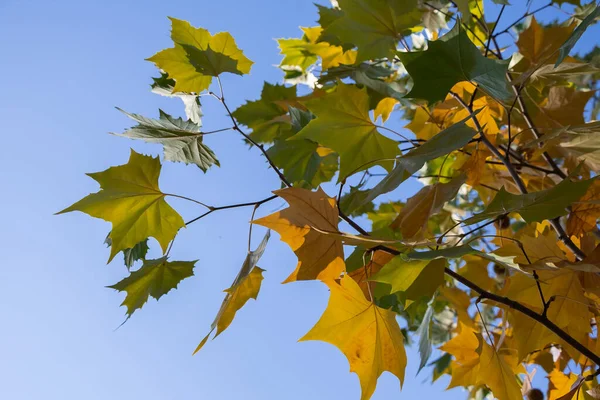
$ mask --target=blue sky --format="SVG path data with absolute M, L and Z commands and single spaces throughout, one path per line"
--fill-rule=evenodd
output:
M 179 234 L 171 259 L 198 260 L 196 275 L 156 303 L 153 299 L 118 330 L 126 311 L 119 306 L 124 296 L 104 287 L 127 275 L 120 259 L 107 266 L 108 251 L 102 243 L 110 224 L 76 213 L 57 217 L 52 214 L 98 188 L 95 182 L 83 175 L 127 162 L 130 146 L 141 152 L 159 154 L 160 148 L 115 137 L 106 132 L 121 132 L 132 123 L 114 108 L 156 117 L 159 109 L 181 116 L 181 102 L 149 93 L 150 77 L 158 75 L 154 66 L 143 59 L 170 45 L 168 16 L 179 17 L 213 32 L 229 31 L 248 57 L 256 62 L 249 77 L 224 76 L 226 100 L 234 107 L 259 96 L 263 81 L 279 82 L 282 76 L 274 66 L 280 59 L 274 38 L 299 36 L 298 26 L 311 26 L 317 17 L 315 7 L 309 1 L 111 1 L 64 1 L 0 0 L 0 43 L 4 56 L 0 71 L 3 81 L 0 103 L 4 148 L 0 161 L 0 178 L 4 195 L 0 197 L 4 225 L 0 233 L 4 259 L 0 274 L 0 312 L 3 317 L 0 398 L 15 399 L 226 399 L 358 399 L 360 389 L 356 375 L 349 373 L 346 358 L 331 345 L 317 342 L 295 343 L 317 320 L 327 303 L 327 288 L 317 281 L 280 285 L 297 263 L 293 253 L 274 235 L 260 264 L 267 271 L 258 302 L 249 302 L 229 329 L 192 358 L 191 353 L 208 329 L 223 297 L 222 290 L 229 286 L 245 257 L 250 208 L 216 213 Z M 223 165 L 205 175 L 195 167 L 169 163 L 163 169 L 161 184 L 163 191 L 185 195 L 216 206 L 261 199 L 278 186 L 278 181 L 255 149 L 250 151 L 232 131 L 206 138 Z M 418 355 L 409 349 L 409 363 L 402 395 L 395 377 L 384 373 L 373 399 L 432 397 L 441 395 L 448 382 L 445 377 L 431 387 L 424 374 L 415 377 Z M 207 98 L 204 103 L 204 127 L 209 130 L 230 126 L 220 106 Z M 186 220 L 203 212 L 202 208 L 174 200 L 170 201 Z M 415 182 L 404 185 L 401 195 L 406 198 L 419 187 Z M 449 399 L 463 399 L 466 394 L 457 389 L 442 394 Z M 274 201 L 260 208 L 263 215 L 283 205 Z M 255 229 L 254 244 L 261 239 L 263 231 Z

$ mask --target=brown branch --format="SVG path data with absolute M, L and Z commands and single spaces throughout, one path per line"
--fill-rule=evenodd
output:
M 467 104 L 455 92 L 449 92 L 469 113 L 477 129 L 481 136 L 482 141 L 490 151 L 495 156 L 501 161 L 507 169 L 513 180 L 522 194 L 527 194 L 528 192 L 524 183 L 516 170 L 507 157 L 503 157 L 499 151 L 489 140 L 483 131 L 481 126 L 471 107 Z M 586 256 L 584 252 L 572 241 L 562 226 L 558 217 L 548 221 L 557 233 L 559 238 L 565 245 L 580 260 L 584 259 Z
M 235 208 L 245 207 L 252 206 L 256 207 L 273 200 L 279 196 L 273 195 L 264 199 L 254 202 L 240 203 L 222 206 L 214 207 L 210 207 L 209 211 L 208 211 L 193 219 L 185 223 L 186 227 L 187 226 L 203 218 L 216 211 Z
M 217 77 L 217 81 L 218 81 L 221 92 L 220 96 L 216 95 L 213 91 L 208 93 L 215 98 L 223 105 L 229 116 L 233 124 L 233 129 L 241 134 L 247 140 L 253 145 L 257 147 L 262 153 L 271 167 L 277 174 L 279 178 L 284 185 L 288 187 L 292 186 L 291 184 L 283 174 L 276 166 L 268 155 L 263 145 L 257 143 L 247 134 L 240 128 L 230 109 L 225 101 L 222 86 L 219 77 Z
M 594 362 L 595 364 L 600 366 L 600 356 L 597 355 L 558 326 L 548 319 L 546 315 L 542 315 L 520 303 L 509 298 L 492 293 L 487 291 L 468 279 L 449 268 L 445 267 L 444 273 L 480 295 L 479 300 L 487 299 L 506 306 L 514 310 L 518 311 L 543 325 L 562 339 L 576 350 Z M 366 236 L 370 234 L 355 223 L 340 211 L 340 217 L 351 224 L 357 231 Z M 398 250 L 381 245 L 370 250 L 382 250 L 394 255 L 402 254 Z M 547 304 L 551 303 L 555 299 L 551 297 Z

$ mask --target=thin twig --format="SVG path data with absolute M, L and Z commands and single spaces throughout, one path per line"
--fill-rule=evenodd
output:
M 472 108 L 467 105 L 455 92 L 449 92 L 469 113 L 481 137 L 482 141 L 490 151 L 495 156 L 502 162 L 507 169 L 513 180 L 522 194 L 527 194 L 528 192 L 523 181 L 514 167 L 508 158 L 503 156 L 493 144 L 489 140 L 483 131 L 481 126 Z M 567 234 L 562 226 L 558 217 L 548 220 L 557 233 L 560 240 L 564 243 L 566 247 L 570 249 L 576 257 L 580 260 L 584 259 L 586 256 L 584 252 L 575 244 Z

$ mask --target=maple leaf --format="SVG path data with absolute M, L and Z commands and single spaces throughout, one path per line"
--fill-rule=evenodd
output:
M 380 195 L 387 193 L 395 189 L 403 182 L 424 166 L 426 162 L 430 161 L 445 155 L 466 145 L 478 132 L 466 126 L 464 120 L 446 129 L 415 149 L 411 150 L 403 156 L 398 158 L 394 169 L 386 176 L 373 188 L 364 194 L 361 199 L 354 202 L 354 207 L 360 206 L 372 201 Z
M 236 314 L 245 304 L 250 299 L 256 299 L 260 290 L 264 270 L 260 268 L 256 265 L 259 260 L 262 256 L 266 248 L 267 243 L 270 237 L 270 231 L 267 231 L 263 239 L 255 251 L 249 251 L 238 274 L 232 284 L 231 287 L 225 290 L 226 296 L 222 303 L 215 319 L 211 325 L 211 330 L 202 340 L 193 353 L 195 354 L 204 346 L 212 332 L 216 329 L 215 338 L 226 329 L 227 329 L 233 320 Z
M 317 61 L 317 57 L 321 57 L 323 71 L 344 64 L 354 64 L 356 60 L 356 51 L 352 50 L 345 51 L 342 47 L 329 44 L 325 41 L 317 42 L 323 31 L 323 27 L 313 27 L 309 28 L 301 28 L 304 33 L 303 39 L 277 39 L 279 45 L 281 54 L 284 55 L 279 67 L 285 70 L 291 66 L 298 66 L 303 72 Z
M 339 348 L 349 361 L 351 371 L 356 373 L 359 377 L 362 391 L 361 400 L 368 400 L 375 390 L 378 377 L 385 371 L 389 371 L 397 377 L 402 384 L 404 377 L 404 372 L 407 361 L 404 346 L 403 336 L 393 312 L 379 307 L 366 299 L 357 283 L 347 275 L 338 280 L 331 280 L 325 282 L 330 289 L 330 299 L 325 311 L 317 323 L 300 341 L 315 340 L 327 342 Z
M 405 239 L 412 238 L 425 231 L 427 223 L 430 217 L 441 211 L 445 203 L 453 199 L 462 185 L 465 181 L 465 176 L 460 176 L 447 183 L 438 183 L 424 187 L 416 194 L 407 200 L 406 204 L 391 225 L 392 229 L 399 229 Z
M 400 153 L 397 143 L 379 133 L 376 126 L 369 117 L 369 98 L 365 89 L 359 89 L 355 86 L 340 83 L 335 91 L 321 98 L 315 99 L 307 103 L 309 110 L 315 114 L 317 118 L 309 122 L 307 126 L 288 140 L 309 139 L 337 152 L 340 157 L 340 167 L 339 180 L 360 171 L 379 164 L 390 171 L 394 158 Z
M 196 164 L 199 168 L 206 172 L 208 168 L 214 164 L 219 165 L 217 158 L 211 149 L 203 143 L 203 134 L 200 129 L 200 126 L 190 120 L 185 121 L 181 118 L 175 118 L 161 110 L 159 120 L 147 118 L 137 114 L 132 114 L 119 109 L 119 110 L 139 124 L 127 130 L 119 136 L 135 139 L 141 139 L 147 142 L 154 143 L 161 143 L 164 147 L 165 159 L 170 161 Z
M 361 61 L 391 56 L 396 48 L 396 43 L 408 30 L 420 22 L 421 14 L 417 8 L 417 0 L 405 0 L 401 2 L 390 0 L 379 0 L 372 2 L 364 0 L 337 0 L 341 11 L 338 17 L 331 21 L 325 29 L 322 36 L 325 41 L 330 36 L 338 38 L 342 42 L 355 44 L 359 50 L 357 60 Z
M 516 43 L 528 66 L 533 65 L 538 65 L 544 63 L 553 63 L 558 57 L 557 51 L 566 40 L 573 30 L 576 25 L 564 26 L 560 26 L 542 27 L 534 16 L 528 28 L 521 32 Z
M 479 369 L 479 355 L 477 351 L 479 349 L 481 340 L 474 329 L 470 326 L 464 323 L 459 321 L 458 326 L 458 334 L 442 345 L 439 349 L 454 356 L 454 360 L 451 362 L 452 374 L 452 379 L 447 389 L 458 386 L 468 386 L 476 384 L 477 380 L 477 376 Z
M 550 305 L 547 312 L 548 319 L 567 332 L 580 340 L 587 337 L 591 315 L 587 308 L 588 300 L 584 295 L 578 273 L 565 268 L 554 271 L 537 270 L 540 286 L 546 300 L 554 296 L 554 300 Z M 550 342 L 557 341 L 556 336 L 547 331 L 546 327 L 533 320 L 525 320 L 522 316 L 518 316 L 517 325 L 522 334 L 514 336 L 518 346 L 520 358 L 524 357 L 527 353 L 544 347 Z M 512 276 L 505 295 L 510 298 L 541 311 L 543 307 L 535 278 L 522 274 Z
M 444 259 L 407 261 L 404 255 L 399 255 L 394 258 L 385 265 L 371 280 L 391 285 L 391 293 L 398 292 L 404 292 L 407 300 L 416 300 L 422 297 L 430 297 L 444 281 L 444 269 L 447 264 Z
M 500 246 L 493 253 L 503 256 L 515 256 L 514 261 L 522 265 L 524 268 L 529 270 L 538 268 L 542 269 L 555 268 L 567 259 L 565 254 L 558 245 L 559 240 L 554 230 L 550 229 L 546 224 L 533 224 L 521 230 L 514 237 L 519 241 L 507 240 L 498 237 L 494 242 Z
M 107 287 L 122 291 L 128 292 L 122 304 L 127 307 L 128 319 L 137 309 L 141 309 L 150 296 L 158 300 L 171 290 L 177 288 L 178 284 L 184 279 L 193 276 L 193 269 L 197 261 L 167 261 L 167 257 L 163 257 L 155 260 L 145 260 L 141 268 L 133 272 L 127 277 L 115 284 Z
M 517 364 L 516 357 L 509 355 L 501 354 L 495 348 L 484 342 L 482 346 L 479 364 L 478 383 L 482 383 L 488 386 L 492 390 L 494 397 L 500 400 L 517 400 L 522 398 L 521 389 L 517 381 L 515 374 L 515 368 Z
M 429 112 L 425 106 L 419 107 L 415 110 L 415 113 L 410 123 L 405 126 L 405 128 L 411 130 L 415 135 L 419 139 L 424 140 L 428 140 L 432 138 L 440 132 L 440 127 L 433 121 L 431 116 Z
M 232 114 L 239 123 L 252 129 L 251 138 L 258 143 L 270 143 L 277 139 L 283 139 L 292 135 L 290 122 L 286 115 L 288 111 L 288 105 L 292 103 L 296 104 L 297 95 L 295 86 L 288 87 L 281 85 L 264 82 L 260 100 L 249 101 L 235 110 Z
M 159 159 L 143 155 L 131 150 L 130 158 L 127 164 L 110 168 L 102 172 L 87 174 L 101 185 L 101 191 L 91 194 L 67 208 L 59 212 L 59 214 L 74 211 L 82 211 L 94 217 L 103 219 L 112 223 L 112 230 L 110 234 L 111 244 L 110 262 L 116 254 L 123 250 L 132 248 L 140 242 L 149 237 L 155 237 L 165 253 L 168 245 L 175 236 L 178 230 L 184 226 L 184 222 L 181 216 L 163 199 L 167 194 L 161 192 L 158 185 L 158 180 L 161 168 Z
M 199 93 L 209 88 L 213 76 L 217 76 L 224 72 L 228 72 L 241 75 L 249 73 L 253 62 L 243 55 L 242 51 L 238 49 L 232 36 L 224 31 L 213 36 L 205 29 L 192 27 L 189 22 L 170 17 L 172 23 L 171 38 L 174 43 L 175 47 L 160 51 L 148 59 L 166 72 L 176 82 L 173 91 L 178 92 Z
M 552 127 L 583 124 L 585 122 L 583 114 L 587 103 L 594 94 L 592 91 L 578 91 L 571 88 L 554 86 L 550 88 L 547 101 L 544 105 L 539 116 L 536 120 L 540 126 Z
M 330 149 L 318 145 L 317 143 L 307 139 L 293 141 L 281 140 L 275 140 L 275 144 L 267 150 L 267 154 L 278 168 L 282 169 L 286 178 L 296 186 L 312 188 L 318 187 L 321 183 L 330 181 L 338 169 L 338 155 Z M 312 113 L 290 106 L 289 111 L 292 129 L 295 134 L 306 126 L 314 117 Z
M 462 81 L 470 81 L 476 84 L 487 93 L 494 98 L 501 101 L 508 101 L 512 96 L 508 88 L 508 82 L 506 78 L 507 62 L 485 58 L 461 29 L 461 23 L 456 23 L 452 30 L 436 41 L 430 41 L 428 50 L 416 52 L 397 52 L 398 55 L 414 82 L 414 86 L 406 96 L 412 98 L 421 98 L 427 100 L 430 105 L 438 101 L 442 101 L 455 84 Z
M 492 219 L 504 214 L 514 212 L 518 212 L 526 222 L 540 222 L 546 219 L 550 219 L 567 214 L 566 208 L 572 203 L 583 196 L 594 179 L 573 182 L 569 179 L 565 179 L 552 188 L 536 192 L 518 195 L 512 194 L 508 192 L 502 187 L 485 211 L 463 221 L 464 224 L 469 225 L 488 219 Z
M 299 188 L 288 188 L 275 191 L 273 192 L 290 204 L 288 208 L 252 222 L 255 224 L 262 225 L 279 233 L 282 241 L 286 242 L 292 249 L 298 258 L 298 264 L 295 270 L 285 281 L 286 283 L 298 280 L 306 280 L 319 279 L 324 281 L 337 278 L 345 270 L 344 255 L 341 241 L 337 237 L 326 235 L 312 228 L 328 232 L 337 232 L 339 215 L 335 200 L 327 196 L 324 191 L 320 188 L 315 192 Z
M 329 149 L 309 140 L 291 141 L 280 140 L 276 142 L 275 145 L 268 149 L 267 153 L 275 165 L 283 170 L 287 179 L 297 185 L 313 188 L 318 187 L 321 183 L 330 181 L 338 170 L 338 154 Z
M 148 238 L 136 244 L 134 247 L 127 249 L 123 250 L 124 259 L 124 263 L 128 270 L 132 268 L 135 262 L 139 260 L 144 260 L 149 249 L 148 244 Z M 110 247 L 112 245 L 112 241 L 109 234 L 105 240 L 105 244 Z
M 587 191 L 577 202 L 573 203 L 571 212 L 567 220 L 567 233 L 571 236 L 580 236 L 588 232 L 595 230 L 597 226 L 597 221 L 600 216 L 600 203 L 587 203 L 590 201 L 600 198 L 600 180 L 594 180 L 593 184 L 589 187 Z
M 387 97 L 379 101 L 374 111 L 374 119 L 376 122 L 378 118 L 381 117 L 382 122 L 386 122 L 393 111 L 394 107 L 400 102 L 398 100 L 391 97 Z

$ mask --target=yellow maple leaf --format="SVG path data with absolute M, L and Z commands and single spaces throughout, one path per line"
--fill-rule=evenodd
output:
M 390 97 L 386 97 L 379 101 L 374 111 L 374 120 L 376 121 L 380 116 L 383 123 L 387 120 L 393 111 L 395 105 L 399 103 L 399 101 L 395 99 Z
M 557 270 L 538 270 L 540 285 L 546 301 L 553 297 L 547 312 L 548 319 L 579 341 L 586 342 L 590 327 L 591 314 L 588 309 L 589 300 L 585 297 L 580 279 L 580 273 L 565 268 Z M 512 315 L 515 332 L 514 337 L 519 355 L 521 359 L 530 352 L 544 348 L 548 343 L 559 343 L 564 346 L 572 357 L 577 357 L 576 352 L 569 346 L 553 334 L 549 333 L 545 327 L 539 323 L 519 315 Z M 544 308 L 535 279 L 524 274 L 517 274 L 509 278 L 508 288 L 505 295 L 514 300 L 522 303 L 539 312 Z
M 160 191 L 158 183 L 161 167 L 159 159 L 137 153 L 131 149 L 130 159 L 127 164 L 109 168 L 102 172 L 87 174 L 100 184 L 101 188 L 99 192 L 87 196 L 59 213 L 64 213 L 74 211 L 82 211 L 94 217 L 103 219 L 112 223 L 112 230 L 109 236 L 112 242 L 109 262 L 122 250 L 133 248 L 138 243 L 149 237 L 154 237 L 159 243 L 164 253 L 179 229 L 185 225 L 182 217 L 163 199 L 168 195 Z
M 440 299 L 444 299 L 451 303 L 453 307 L 457 313 L 459 324 L 463 324 L 469 327 L 473 327 L 474 323 L 469 314 L 467 310 L 469 309 L 470 305 L 470 299 L 468 295 L 463 291 L 455 287 L 442 286 L 440 289 Z
M 327 232 L 338 233 L 338 221 L 339 215 L 335 199 L 328 197 L 321 188 L 314 192 L 299 188 L 288 188 L 275 191 L 273 192 L 288 202 L 290 207 L 254 221 L 253 223 L 267 227 L 279 233 L 282 241 L 286 242 L 292 249 L 298 258 L 298 263 L 296 269 L 284 282 L 319 279 L 324 281 L 338 278 L 345 269 L 344 256 L 342 244 L 337 236 L 324 234 L 312 228 Z
M 479 358 L 478 350 L 480 346 L 480 340 L 474 328 L 460 321 L 458 322 L 458 334 L 442 345 L 439 349 L 453 355 L 456 361 L 462 364 Z
M 304 34 L 303 38 L 277 39 L 282 54 L 284 57 L 280 64 L 281 67 L 299 66 L 303 71 L 316 61 L 316 56 L 321 57 L 323 70 L 336 67 L 342 64 L 351 65 L 355 63 L 357 54 L 356 50 L 349 50 L 345 51 L 341 46 L 335 46 L 323 41 L 316 42 L 324 29 L 319 26 L 315 27 L 301 27 Z
M 548 376 L 549 383 L 548 400 L 590 400 L 594 398 L 586 393 L 591 387 L 590 382 L 585 380 L 576 374 L 572 373 L 567 375 L 559 370 L 555 369 Z
M 461 171 L 465 173 L 467 178 L 465 183 L 473 187 L 478 185 L 482 181 L 485 174 L 489 175 L 489 171 L 486 167 L 486 160 L 489 155 L 489 152 L 476 148 L 471 154 L 471 156 L 464 162 L 460 168 Z
M 521 388 L 517 381 L 515 374 L 515 370 L 518 365 L 515 355 L 501 353 L 485 342 L 482 345 L 478 377 L 478 383 L 487 385 L 492 390 L 494 397 L 500 400 L 522 400 Z
M 205 336 L 195 350 L 194 354 L 198 352 L 204 345 L 214 329 L 216 328 L 215 338 L 229 326 L 233 320 L 236 314 L 245 304 L 250 299 L 256 299 L 260 289 L 263 278 L 262 274 L 264 270 L 256 266 L 247 275 L 243 277 L 231 287 L 225 290 L 227 294 L 215 319 L 211 327 L 211 331 Z
M 356 373 L 359 377 L 362 391 L 361 400 L 368 400 L 375 391 L 377 380 L 384 371 L 388 371 L 395 375 L 402 384 L 407 361 L 404 346 L 403 335 L 397 322 L 395 313 L 378 307 L 366 299 L 357 283 L 350 277 L 346 275 L 340 279 L 325 282 L 330 289 L 330 297 L 327 308 L 317 323 L 300 341 L 317 340 L 327 342 L 339 348 L 349 361 L 351 371 Z
M 441 131 L 440 127 L 436 123 L 432 121 L 431 117 L 426 107 L 424 106 L 416 108 L 413 118 L 410 123 L 403 127 L 410 130 L 416 135 L 417 139 L 425 140 L 428 140 Z
M 571 212 L 569 215 L 567 222 L 567 233 L 571 236 L 580 236 L 588 232 L 595 230 L 597 225 L 597 221 L 600 217 L 600 203 L 585 203 L 587 202 L 600 199 L 600 180 L 595 180 L 586 193 L 578 202 L 573 203 Z
M 562 26 L 542 27 L 533 16 L 529 27 L 520 33 L 517 43 L 520 52 L 523 56 L 527 67 L 544 63 L 554 63 L 558 57 L 558 49 L 569 37 L 576 25 L 576 22 L 568 26 Z
M 476 99 L 473 103 L 472 107 L 473 111 L 479 111 L 477 118 L 484 131 L 492 140 L 499 131 L 497 120 L 501 122 L 505 114 L 504 109 L 497 101 L 487 96 L 483 96 Z M 461 106 L 457 110 L 452 116 L 451 123 L 456 123 L 466 118 L 468 118 L 470 114 L 468 110 Z M 476 130 L 476 127 L 473 120 L 467 120 L 466 124 Z

